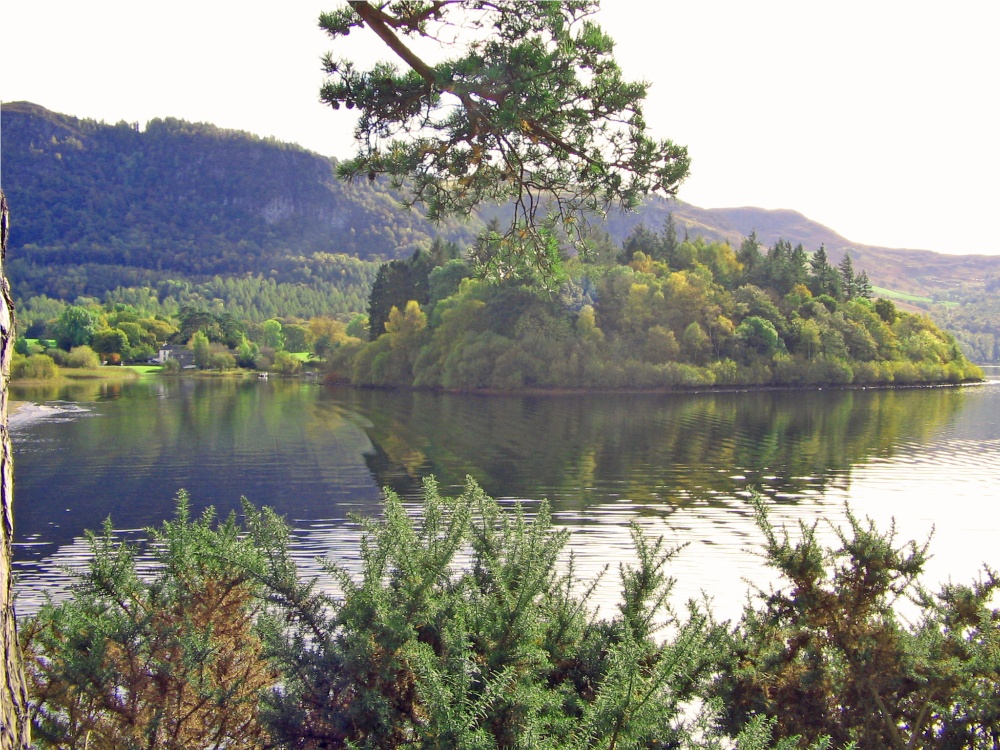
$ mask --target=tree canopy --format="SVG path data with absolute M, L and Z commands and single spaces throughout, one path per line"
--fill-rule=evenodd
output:
M 690 168 L 687 150 L 667 140 L 657 142 L 648 136 L 641 106 L 649 84 L 625 81 L 613 57 L 613 40 L 590 19 L 599 4 L 585 0 L 527 3 L 510 0 L 442 0 L 407 2 L 349 2 L 345 8 L 321 15 L 320 26 L 336 39 L 364 26 L 374 32 L 404 65 L 381 61 L 368 71 L 328 53 L 323 64 L 328 77 L 320 97 L 334 108 L 359 108 L 356 156 L 340 165 L 339 173 L 346 178 L 387 176 L 408 205 L 424 205 L 431 220 L 466 214 L 482 202 L 514 207 L 504 233 L 494 233 L 478 260 L 484 273 L 501 278 L 533 271 L 549 276 L 559 269 L 559 237 L 581 241 L 584 212 L 603 215 L 614 206 L 632 210 L 648 192 L 674 194 Z M 439 44 L 448 57 L 431 63 L 417 54 L 413 41 L 429 39 Z

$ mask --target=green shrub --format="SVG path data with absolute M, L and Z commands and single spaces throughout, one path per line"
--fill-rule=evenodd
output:
M 21 629 L 27 666 L 34 739 L 39 747 L 72 750 L 155 748 L 170 750 L 229 747 L 264 748 L 266 735 L 257 710 L 262 692 L 274 684 L 276 676 L 263 657 L 263 645 L 254 628 L 262 606 L 258 583 L 250 573 L 264 566 L 262 548 L 246 543 L 233 519 L 215 528 L 210 510 L 197 521 L 189 521 L 187 496 L 180 494 L 176 519 L 151 532 L 151 542 L 143 550 L 153 561 L 152 579 L 140 577 L 138 548 L 114 540 L 109 520 L 102 535 L 88 535 L 92 559 L 74 588 L 74 598 L 62 604 L 49 603 Z
M 90 347 L 85 345 L 75 347 L 70 351 L 65 360 L 65 366 L 73 368 L 82 368 L 86 369 L 100 367 L 101 363 L 100 359 L 96 352 Z
M 223 347 L 213 348 L 208 359 L 207 367 L 210 369 L 222 371 L 234 369 L 236 366 L 236 358 L 227 350 Z
M 272 648 L 284 677 L 282 689 L 270 694 L 269 720 L 280 746 L 384 748 L 671 747 L 688 737 L 680 706 L 692 696 L 715 658 L 705 616 L 693 609 L 684 621 L 671 618 L 665 604 L 672 584 L 664 569 L 676 551 L 633 530 L 639 561 L 637 567 L 621 567 L 622 603 L 613 619 L 596 621 L 588 609 L 586 588 L 557 565 L 568 533 L 554 528 L 546 505 L 531 520 L 522 509 L 504 510 L 470 481 L 460 498 L 442 500 L 433 481 L 424 484 L 422 512 L 416 518 L 395 495 L 388 491 L 382 519 L 364 521 L 360 576 L 333 564 L 328 568 L 342 586 L 342 599 L 323 596 L 313 584 L 300 584 L 286 561 L 284 578 L 271 582 L 291 628 L 275 633 Z M 660 641 L 664 620 L 672 626 L 670 638 Z
M 298 374 L 302 368 L 302 362 L 286 351 L 278 351 L 275 355 L 274 367 L 276 371 L 283 375 L 290 376 Z
M 11 363 L 11 379 L 20 379 L 46 380 L 56 378 L 59 373 L 57 365 L 51 356 L 44 354 L 36 354 L 25 357 L 15 353 Z

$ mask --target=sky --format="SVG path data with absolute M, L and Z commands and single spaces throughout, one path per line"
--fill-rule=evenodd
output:
M 859 244 L 1000 256 L 1000 238 L 994 230 L 1000 197 L 1000 43 L 1000 3 L 996 0 L 604 0 L 595 20 L 617 41 L 615 55 L 627 78 L 651 83 L 644 111 L 652 134 L 688 146 L 693 168 L 677 197 L 703 208 L 748 206 L 794 209 Z M 30 101 L 57 112 L 114 123 L 173 117 L 275 137 L 330 156 L 350 156 L 354 114 L 320 104 L 321 56 L 335 47 L 317 25 L 319 13 L 337 7 L 337 0 L 0 0 L 0 99 L 4 101 Z M 336 54 L 366 62 L 390 57 L 388 52 L 368 30 L 337 43 Z

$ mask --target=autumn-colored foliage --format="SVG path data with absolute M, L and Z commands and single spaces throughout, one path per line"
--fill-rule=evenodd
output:
M 211 530 L 208 516 L 190 524 L 183 499 L 177 521 L 166 524 L 150 548 L 155 569 L 150 580 L 142 580 L 135 547 L 114 544 L 109 533 L 91 538 L 94 557 L 71 602 L 47 605 L 24 630 L 36 739 L 46 746 L 79 750 L 124 750 L 128 748 L 157 748 L 181 750 L 227 746 L 246 748 L 263 747 L 264 730 L 257 717 L 260 692 L 273 685 L 276 676 L 262 658 L 262 644 L 253 627 L 261 605 L 247 572 L 229 555 L 238 545 L 233 523 Z

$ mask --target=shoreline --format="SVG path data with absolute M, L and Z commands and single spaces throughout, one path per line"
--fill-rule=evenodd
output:
M 20 428 L 64 411 L 64 409 L 28 401 L 8 401 L 8 415 L 7 424 L 8 428 Z
M 955 383 L 945 382 L 901 384 L 892 383 L 860 384 L 774 384 L 768 385 L 752 384 L 712 385 L 687 387 L 569 388 L 525 388 L 506 390 L 499 389 L 425 388 L 398 386 L 372 386 L 333 382 L 323 383 L 328 387 L 383 391 L 408 391 L 457 395 L 484 396 L 568 396 L 621 394 L 628 395 L 683 395 L 728 393 L 817 391 L 830 390 L 907 390 L 931 388 L 959 388 L 991 385 L 1000 381 L 985 379 Z
M 625 388 L 611 389 L 589 388 L 526 388 L 515 390 L 483 389 L 460 389 L 360 386 L 347 383 L 321 383 L 329 388 L 392 391 L 404 391 L 487 397 L 566 397 L 612 395 L 704 395 L 744 393 L 873 390 L 879 391 L 974 387 L 1000 384 L 1000 379 L 983 378 L 983 380 L 958 383 L 876 384 L 831 384 L 813 385 L 797 384 L 775 385 L 739 385 L 705 386 L 686 388 Z M 28 400 L 10 399 L 8 403 L 8 427 L 21 427 L 61 412 L 60 408 Z M 28 386 L 54 383 L 53 379 L 38 381 L 15 381 Z M 192 376 L 197 379 L 210 373 L 193 373 L 169 376 L 180 379 Z M 240 375 L 247 377 L 245 373 L 214 373 L 214 377 Z M 83 380 L 93 378 L 62 378 L 63 381 Z M 107 380 L 131 380 L 139 378 L 107 378 Z

